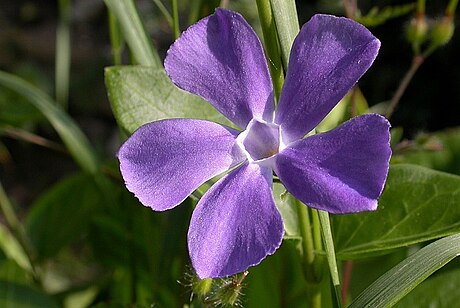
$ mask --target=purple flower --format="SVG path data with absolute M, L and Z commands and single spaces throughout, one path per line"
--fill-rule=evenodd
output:
M 261 44 L 255 33 L 240 14 L 218 8 L 215 14 L 203 19 L 188 29 L 169 49 L 165 62 L 165 68 L 171 79 L 180 88 L 203 97 L 235 124 L 242 128 L 242 132 L 208 121 L 192 119 L 168 119 L 147 124 L 138 129 L 121 148 L 118 154 L 121 171 L 127 187 L 145 205 L 159 212 L 176 207 L 204 182 L 228 170 L 233 169 L 211 187 L 201 199 L 193 213 L 188 234 L 188 248 L 193 265 L 199 278 L 233 275 L 259 263 L 279 247 L 284 234 L 283 221 L 274 201 L 272 189 L 273 171 L 292 195 L 311 207 L 333 213 L 351 213 L 376 209 L 388 171 L 391 152 L 389 146 L 389 124 L 383 117 L 373 114 L 359 116 L 328 132 L 304 138 L 331 110 L 372 64 L 378 52 L 380 42 L 363 26 L 351 20 L 327 15 L 316 15 L 304 25 L 293 44 L 286 79 L 276 111 L 272 84 Z

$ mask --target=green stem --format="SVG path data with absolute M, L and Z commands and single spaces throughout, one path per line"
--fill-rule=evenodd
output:
M 153 0 L 153 1 L 157 7 L 163 15 L 170 27 L 173 28 L 173 19 L 171 15 L 163 4 L 160 0 Z
M 179 22 L 179 18 L 178 9 L 177 0 L 171 0 L 172 11 L 173 25 L 173 31 L 175 39 L 176 39 L 179 37 L 180 33 Z
M 304 273 L 307 283 L 308 288 L 307 291 L 310 303 L 310 307 L 318 308 L 321 307 L 321 296 L 320 279 L 317 275 L 317 259 L 314 253 L 314 241 L 308 208 L 304 204 L 297 200 L 297 212 L 299 221 L 300 233 L 302 240 L 303 261 Z
M 400 101 L 404 93 L 413 77 L 421 65 L 424 61 L 425 57 L 420 55 L 416 55 L 418 56 L 414 56 L 410 69 L 406 73 L 393 97 L 390 102 L 385 114 L 386 118 L 389 119 L 392 115 Z
M 71 4 L 69 0 L 59 0 L 59 20 L 56 35 L 56 47 L 55 70 L 55 81 L 56 101 L 65 109 L 68 103 L 69 85 L 71 57 L 70 36 L 70 18 Z
M 298 20 L 296 8 L 295 0 L 270 0 L 271 5 L 274 18 L 279 40 L 282 59 L 285 70 L 287 70 L 289 61 L 290 51 L 294 40 L 300 30 Z
M 157 52 L 156 52 L 140 18 L 133 0 L 126 0 L 122 1 L 118 0 L 104 0 L 107 6 L 116 17 L 119 23 L 125 39 L 135 60 L 138 64 L 155 68 L 162 68 L 162 62 Z
M 425 13 L 425 4 L 426 0 L 418 0 L 417 2 L 416 9 L 417 15 L 424 15 Z
M 319 211 L 319 216 L 323 238 L 327 259 L 334 288 L 337 300 L 340 307 L 342 306 L 341 301 L 341 291 L 339 273 L 337 265 L 334 245 L 330 223 L 329 215 L 328 212 L 323 211 Z
M 281 63 L 281 58 L 278 40 L 277 33 L 273 16 L 270 1 L 268 0 L 257 0 L 257 5 L 259 16 L 264 38 L 265 46 L 270 72 L 272 78 L 276 100 L 278 101 L 284 81 L 284 74 L 283 69 Z
M 113 61 L 115 65 L 121 65 L 122 63 L 123 40 L 123 37 L 118 23 L 116 18 L 114 14 L 109 10 L 108 14 L 109 20 L 109 31 L 112 53 L 113 57 Z
M 446 16 L 450 17 L 454 16 L 458 3 L 458 0 L 451 0 L 448 5 L 446 9 L 445 14 Z
M 25 231 L 17 216 L 9 199 L 0 181 L 0 207 L 1 211 L 5 218 L 8 227 L 13 235 L 20 245 L 30 266 L 34 280 L 41 285 L 37 269 L 34 264 L 33 250 L 30 244 Z

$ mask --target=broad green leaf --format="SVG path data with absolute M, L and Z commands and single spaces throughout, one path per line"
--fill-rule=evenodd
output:
M 0 281 L 0 307 L 11 308 L 50 308 L 59 307 L 52 299 L 45 294 L 38 290 L 29 286 L 18 284 L 12 282 L 6 281 Z
M 137 128 L 144 124 L 162 119 L 173 118 L 194 118 L 203 119 L 231 126 L 232 124 L 218 112 L 207 102 L 197 96 L 191 94 L 181 90 L 173 85 L 163 69 L 156 69 L 147 67 L 133 66 L 121 66 L 119 67 L 110 67 L 106 69 L 105 76 L 106 86 L 114 114 L 120 125 L 130 133 L 134 132 Z
M 125 38 L 135 59 L 140 65 L 149 66 L 156 68 L 162 67 L 162 64 L 156 51 L 153 47 L 150 39 L 139 16 L 134 3 L 133 0 L 104 0 L 110 10 L 116 17 L 119 22 Z
M 373 212 L 348 215 L 333 216 L 337 255 L 341 259 L 355 259 L 370 255 L 386 253 L 392 249 L 433 239 L 455 233 L 460 231 L 460 177 L 414 165 L 395 165 L 390 167 L 390 171 L 384 192 L 380 199 L 377 211 Z
M 293 0 L 270 0 L 271 5 L 272 9 L 281 50 L 281 54 L 285 70 L 287 70 L 291 48 L 295 38 L 300 31 L 295 1 Z
M 410 307 L 429 307 L 433 308 L 440 307 L 456 307 L 460 301 L 460 269 L 456 269 L 445 273 L 438 274 L 433 277 L 426 280 L 418 286 L 398 303 L 394 306 L 399 308 Z
M 456 257 L 460 254 L 460 234 L 455 234 L 439 240 L 425 247 L 413 254 L 376 280 L 353 301 L 350 307 L 390 307 L 396 303 L 430 275 Z
M 100 200 L 100 192 L 91 175 L 82 174 L 63 179 L 41 196 L 33 205 L 26 219 L 25 227 L 28 235 L 40 258 L 44 259 L 53 256 L 79 236 L 83 234 L 93 213 L 97 210 Z
M 20 78 L 8 73 L 0 71 L 0 85 L 8 88 L 22 95 L 28 99 L 30 103 L 36 107 L 47 119 L 58 133 L 76 162 L 87 172 L 94 173 L 97 171 L 98 165 L 96 156 L 87 138 L 73 120 L 60 108 L 54 102 L 47 94 Z

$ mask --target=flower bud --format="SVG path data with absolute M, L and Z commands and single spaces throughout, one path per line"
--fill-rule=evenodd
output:
M 238 305 L 240 298 L 242 286 L 240 282 L 238 281 L 233 279 L 230 281 L 224 282 L 219 288 L 216 293 L 217 302 L 221 305 L 224 306 L 231 306 Z
M 451 17 L 446 16 L 439 20 L 434 23 L 431 34 L 432 44 L 433 45 L 437 46 L 441 46 L 447 44 L 451 39 L 453 35 L 454 31 L 454 25 L 453 21 Z
M 420 45 L 426 40 L 428 32 L 428 26 L 426 20 L 424 16 L 421 17 L 413 18 L 407 28 L 406 33 L 408 41 L 413 44 Z
M 195 294 L 200 298 L 204 298 L 211 290 L 213 282 L 213 279 L 211 278 L 199 279 L 196 275 L 193 279 L 192 284 L 192 288 L 193 294 Z

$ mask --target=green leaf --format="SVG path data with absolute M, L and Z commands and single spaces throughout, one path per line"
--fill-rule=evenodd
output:
M 396 18 L 407 14 L 413 11 L 415 7 L 415 3 L 410 3 L 408 4 L 392 6 L 388 6 L 381 9 L 374 7 L 369 11 L 367 15 L 363 16 L 357 16 L 355 20 L 361 23 L 367 27 L 374 27 L 383 24 L 388 20 Z
M 26 219 L 25 227 L 28 235 L 40 258 L 43 259 L 51 257 L 58 253 L 62 248 L 84 233 L 92 214 L 97 210 L 100 200 L 100 192 L 91 175 L 83 174 L 79 174 L 65 179 L 59 182 L 39 198 L 33 205 Z
M 383 275 L 372 284 L 357 297 L 349 307 L 391 307 L 430 275 L 456 257 L 460 254 L 460 234 L 455 234 L 439 240 L 425 247 L 413 254 Z
M 144 124 L 162 119 L 173 118 L 193 118 L 204 119 L 230 126 L 232 125 L 228 120 L 219 113 L 208 103 L 199 97 L 181 90 L 173 85 L 163 69 L 158 69 L 136 66 L 126 66 L 122 67 L 110 67 L 106 69 L 105 76 L 106 85 L 112 108 L 119 125 L 131 133 Z
M 110 10 L 116 17 L 120 24 L 123 34 L 134 57 L 138 64 L 159 68 L 163 66 L 157 53 L 153 47 L 150 39 L 139 16 L 134 3 L 132 0 L 126 0 L 122 1 L 118 0 L 104 0 Z
M 334 216 L 334 226 L 337 256 L 341 259 L 350 259 L 361 258 L 369 255 L 387 253 L 392 249 L 433 239 L 452 234 L 460 231 L 460 177 L 453 175 L 413 165 L 395 165 L 391 167 L 385 190 L 379 201 L 379 206 L 376 212 L 362 213 L 348 215 Z
M 283 218 L 284 228 L 286 232 L 285 236 L 292 237 L 290 238 L 300 236 L 299 224 L 297 214 L 297 206 L 295 198 L 290 194 L 286 190 L 284 186 L 280 183 L 273 183 L 273 191 L 275 202 Z
M 98 164 L 96 156 L 87 138 L 72 119 L 60 108 L 56 104 L 47 94 L 20 78 L 8 73 L 0 71 L 0 85 L 11 89 L 27 98 L 31 104 L 35 106 L 48 120 L 60 136 L 69 151 L 77 163 L 87 172 L 93 173 L 97 172 Z
M 456 307 L 460 301 L 460 268 L 449 272 L 436 275 L 433 277 L 428 279 L 419 285 L 411 292 L 394 306 L 403 308 L 406 307 Z
M 28 286 L 5 281 L 0 281 L 0 307 L 28 308 L 49 308 L 60 307 L 49 297 L 40 291 Z

